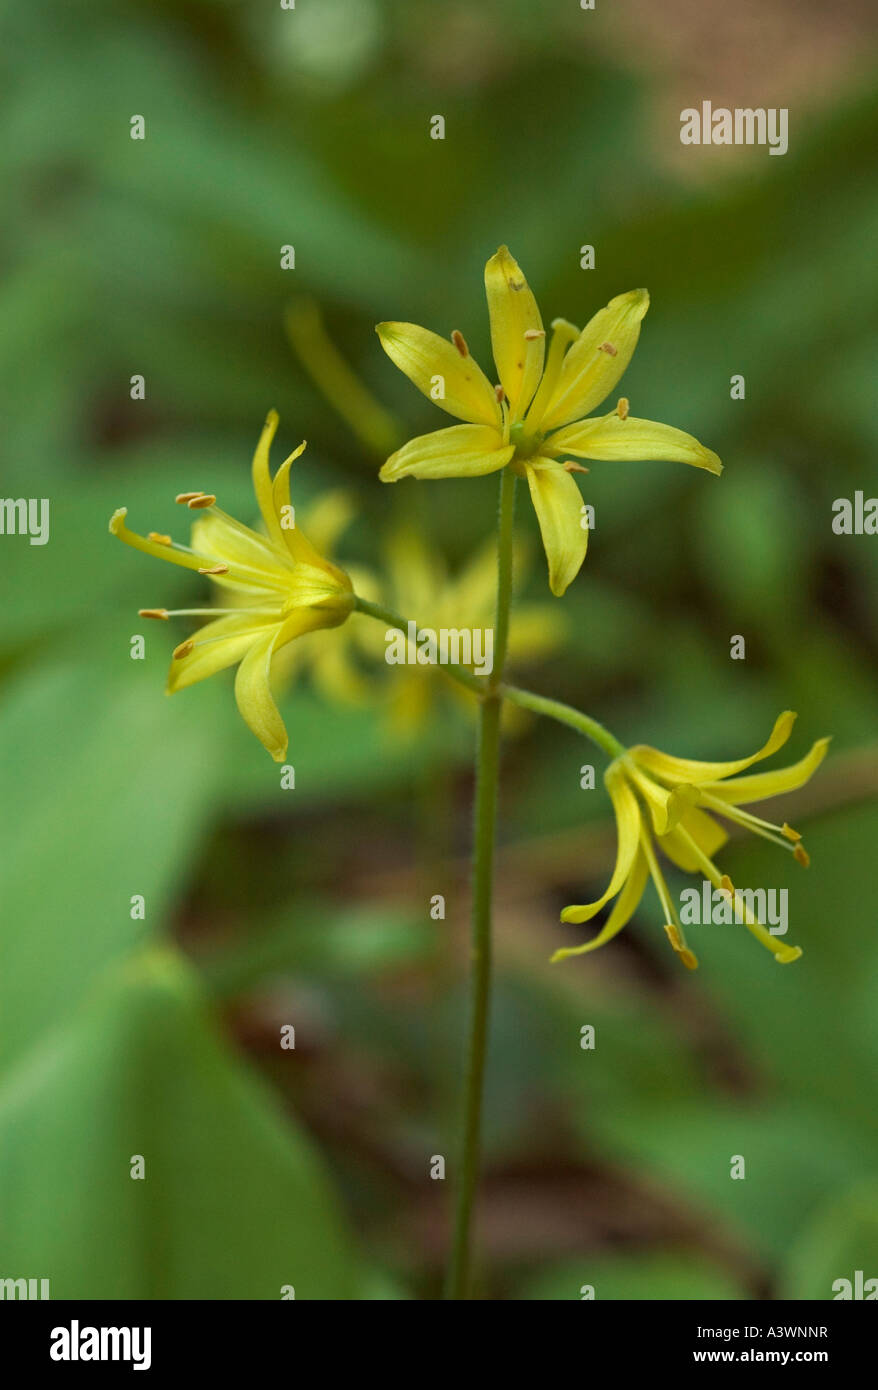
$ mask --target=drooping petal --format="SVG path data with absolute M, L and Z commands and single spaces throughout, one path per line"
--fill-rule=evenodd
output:
M 491 426 L 463 424 L 414 438 L 389 458 L 380 470 L 379 476 L 382 481 L 394 482 L 406 476 L 428 479 L 462 476 L 469 477 L 494 472 L 504 467 L 514 455 L 514 446 L 503 444 L 501 432 Z
M 208 623 L 191 636 L 192 648 L 185 656 L 172 659 L 167 682 L 167 693 L 171 694 L 190 686 L 240 661 L 253 644 L 263 639 L 267 632 L 274 632 L 280 628 L 281 616 L 256 618 L 245 609 L 239 614 L 223 616 Z
M 539 309 L 520 267 L 504 245 L 486 262 L 485 283 L 490 320 L 493 355 L 501 383 L 509 403 L 511 423 L 515 423 L 522 418 L 535 393 L 542 374 L 545 354 L 545 336 Z
M 762 800 L 797 789 L 805 784 L 824 760 L 830 741 L 828 737 L 816 741 L 808 753 L 797 762 L 785 768 L 714 783 L 702 783 L 702 789 L 731 805 L 742 805 Z
M 418 325 L 402 322 L 383 322 L 376 329 L 383 348 L 394 363 L 424 395 L 452 416 L 469 423 L 492 425 L 498 428 L 502 425 L 502 414 L 493 387 L 464 344 L 460 349 L 452 342 Z
M 549 582 L 552 593 L 561 596 L 578 573 L 586 554 L 588 535 L 580 492 L 571 474 L 555 461 L 536 457 L 525 465 L 531 497 L 538 519 L 549 568 Z
M 607 902 L 619 892 L 631 872 L 640 841 L 641 816 L 637 800 L 626 779 L 624 772 L 619 766 L 611 764 L 605 775 L 605 783 L 613 805 L 617 828 L 617 855 L 614 870 L 606 891 L 599 899 L 589 904 L 568 906 L 561 914 L 562 922 L 581 923 L 589 920 L 596 915 Z
M 642 899 L 648 876 L 648 865 L 642 850 L 638 849 L 632 868 L 607 921 L 597 936 L 591 940 L 577 947 L 559 949 L 551 957 L 552 964 L 571 956 L 581 955 L 594 950 L 605 944 L 627 925 L 639 906 Z
M 638 460 L 679 461 L 718 475 L 723 469 L 718 456 L 686 432 L 664 424 L 628 416 L 624 419 L 615 411 L 610 414 L 576 422 L 561 429 L 544 442 L 543 449 L 558 457 L 568 454 L 592 460 L 626 461 Z
M 235 682 L 235 696 L 239 711 L 247 724 L 276 762 L 282 762 L 286 755 L 288 740 L 286 729 L 273 697 L 270 684 L 271 660 L 281 629 L 276 628 L 252 644 L 239 666 Z
M 702 867 L 702 861 L 694 856 L 689 841 L 679 832 L 684 830 L 706 858 L 711 859 L 728 840 L 728 832 L 711 816 L 694 806 L 684 814 L 670 832 L 657 838 L 657 843 L 664 854 L 678 867 L 688 873 L 698 872 Z
M 553 429 L 587 415 L 599 405 L 613 389 L 628 366 L 638 341 L 641 322 L 649 306 L 649 295 L 645 289 L 638 289 L 616 297 L 590 320 L 566 354 L 554 393 L 548 403 L 541 424 L 543 430 Z
M 771 734 L 765 744 L 751 756 L 729 762 L 710 762 L 677 758 L 645 745 L 639 745 L 628 750 L 631 757 L 641 766 L 670 783 L 700 783 L 725 779 L 768 757 L 785 744 L 789 737 L 797 715 L 789 710 L 781 713 L 776 720 Z

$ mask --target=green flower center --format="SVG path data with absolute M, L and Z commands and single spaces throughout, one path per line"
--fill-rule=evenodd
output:
M 528 460 L 538 453 L 544 437 L 541 431 L 532 432 L 525 429 L 525 422 L 521 421 L 510 427 L 509 442 L 515 447 L 517 459 Z

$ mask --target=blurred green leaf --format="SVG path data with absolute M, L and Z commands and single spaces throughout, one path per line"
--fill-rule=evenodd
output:
M 797 1299 L 835 1299 L 846 1290 L 835 1281 L 848 1280 L 854 1297 L 875 1299 L 878 1295 L 878 1179 L 855 1185 L 841 1196 L 834 1196 L 822 1206 L 805 1228 L 790 1252 L 782 1277 L 780 1296 Z M 862 1276 L 857 1295 L 857 1270 Z M 871 1289 L 865 1289 L 865 1282 L 873 1280 Z
M 357 1288 L 357 1272 L 334 1196 L 308 1141 L 220 1040 L 191 972 L 176 955 L 165 948 L 143 952 L 106 976 L 73 1020 L 46 1035 L 41 1045 L 0 1085 L 0 1184 L 5 1198 L 0 1257 L 2 1268 L 50 1279 L 53 1299 L 280 1299 L 283 1286 L 292 1284 L 297 1299 L 345 1299 Z M 132 1179 L 130 1164 L 138 1154 L 145 1160 L 145 1178 Z
M 516 1297 L 531 1300 L 583 1300 L 581 1289 L 587 1285 L 594 1289 L 594 1301 L 619 1300 L 650 1301 L 675 1300 L 734 1300 L 747 1297 L 746 1293 L 729 1274 L 694 1252 L 657 1251 L 615 1256 L 585 1254 L 577 1261 L 570 1260 L 543 1271 L 523 1286 Z

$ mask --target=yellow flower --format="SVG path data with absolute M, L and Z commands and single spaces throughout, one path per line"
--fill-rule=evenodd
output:
M 173 543 L 170 537 L 151 532 L 145 539 L 125 527 L 126 508 L 117 509 L 110 521 L 110 532 L 134 548 L 205 575 L 235 598 L 228 609 L 140 609 L 142 616 L 167 619 L 173 616 L 200 616 L 212 619 L 173 652 L 167 690 L 170 694 L 237 663 L 235 694 L 241 716 L 277 762 L 284 761 L 289 740 L 271 691 L 271 669 L 276 653 L 301 634 L 343 623 L 353 609 L 354 597 L 349 576 L 322 557 L 295 525 L 289 487 L 290 467 L 306 447 L 304 443 L 281 464 L 272 480 L 268 454 L 279 420 L 275 411 L 268 414 L 253 460 L 253 483 L 266 534 L 259 534 L 218 509 L 214 495 L 197 492 L 180 494 L 176 500 L 198 514 L 191 533 L 191 548 Z
M 729 836 L 716 816 L 748 829 L 787 850 L 805 867 L 810 863 L 799 834 L 785 823 L 779 826 L 742 809 L 742 805 L 791 791 L 805 784 L 823 760 L 830 739 L 819 739 L 800 761 L 783 769 L 740 776 L 747 768 L 777 751 L 788 740 L 796 715 L 787 710 L 778 717 L 767 743 L 749 758 L 717 763 L 676 758 L 644 745 L 632 747 L 610 765 L 604 777 L 617 821 L 618 844 L 616 864 L 607 891 L 594 903 L 565 908 L 560 920 L 578 924 L 592 919 L 613 897 L 617 900 L 600 934 L 582 946 L 560 950 L 552 957 L 557 960 L 591 951 L 604 944 L 628 923 L 640 904 L 648 876 L 653 880 L 665 919 L 665 930 L 673 948 L 687 968 L 694 969 L 698 962 L 686 943 L 680 921 L 657 858 L 656 846 L 684 872 L 700 874 L 722 893 L 734 915 L 784 964 L 801 956 L 801 949 L 781 942 L 756 917 L 747 901 L 712 860 Z
M 478 549 L 461 570 L 453 575 L 441 553 L 425 543 L 416 529 L 401 525 L 394 529 L 383 546 L 387 569 L 387 603 L 414 617 L 422 630 L 494 629 L 497 575 L 497 548 L 493 539 Z M 432 710 L 445 695 L 459 695 L 470 713 L 474 708 L 471 694 L 452 682 L 438 682 L 433 668 L 407 664 L 390 668 L 390 729 L 396 738 L 409 739 L 418 734 Z M 560 645 L 565 627 L 561 615 L 547 603 L 524 603 L 514 606 L 510 619 L 508 655 L 512 662 L 524 666 L 542 660 Z M 362 649 L 383 662 L 387 648 L 384 632 L 374 623 L 360 626 Z M 523 726 L 522 711 L 504 703 L 504 732 L 513 732 Z M 529 563 L 525 546 L 515 546 L 515 569 L 519 582 L 525 578 Z
M 538 305 L 517 263 L 504 245 L 487 263 L 485 275 L 493 354 L 500 383 L 494 387 L 470 354 L 463 336 L 456 330 L 449 341 L 415 324 L 388 321 L 376 327 L 383 347 L 391 359 L 425 395 L 463 423 L 413 439 L 387 459 L 379 476 L 392 483 L 403 477 L 434 478 L 482 475 L 510 466 L 527 479 L 548 560 L 550 589 L 560 597 L 578 573 L 586 553 L 587 535 L 581 497 L 571 471 L 587 471 L 576 463 L 559 461 L 566 455 L 595 460 L 676 460 L 719 474 L 722 467 L 718 456 L 689 435 L 673 427 L 630 416 L 625 398 L 610 415 L 585 419 L 616 386 L 633 355 L 650 298 L 644 289 L 617 296 L 580 331 L 564 319 L 555 319 L 548 351 Z

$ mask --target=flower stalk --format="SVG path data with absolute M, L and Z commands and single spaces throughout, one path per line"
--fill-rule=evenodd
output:
M 469 1032 L 465 1068 L 463 1112 L 454 1233 L 445 1297 L 461 1301 L 469 1297 L 471 1276 L 472 1212 L 479 1179 L 481 1148 L 481 1120 L 488 1038 L 492 969 L 492 920 L 493 876 L 502 696 L 499 691 L 507 653 L 512 584 L 512 550 L 516 476 L 509 469 L 501 473 L 498 527 L 498 579 L 495 624 L 495 667 L 481 705 L 476 760 L 476 785 L 472 863 L 471 955 L 472 967 Z

